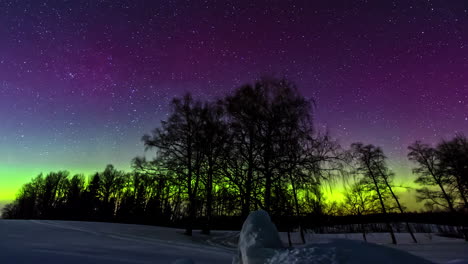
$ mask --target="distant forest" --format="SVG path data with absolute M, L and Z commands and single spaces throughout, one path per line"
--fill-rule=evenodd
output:
M 365 216 L 376 214 L 385 222 L 394 242 L 391 220 L 400 215 L 405 215 L 405 208 L 393 183 L 394 173 L 387 167 L 387 159 L 381 148 L 370 144 L 356 143 L 344 149 L 327 133 L 317 131 L 313 125 L 314 102 L 301 95 L 295 84 L 285 79 L 262 79 L 251 85 L 244 85 L 225 97 L 214 101 L 195 100 L 190 94 L 172 100 L 169 116 L 154 131 L 142 137 L 146 150 L 155 152 L 155 158 L 150 161 L 141 156 L 132 159 L 132 172 L 119 171 L 111 165 L 87 178 L 83 175 L 71 175 L 66 170 L 39 175 L 24 185 L 18 193 L 15 201 L 3 208 L 3 217 L 14 219 L 54 219 L 110 221 L 185 227 L 187 235 L 191 235 L 194 228 L 200 228 L 208 235 L 213 227 L 222 228 L 239 227 L 250 211 L 263 208 L 281 223 L 289 223 L 289 228 L 302 228 L 311 219 L 328 219 L 332 216 Z M 425 204 L 428 212 L 443 212 L 448 215 L 466 217 L 468 208 L 468 140 L 463 134 L 459 134 L 434 146 L 418 141 L 408 147 L 408 158 L 414 165 L 415 182 L 420 187 L 416 190 L 417 200 Z M 343 180 L 347 185 L 343 203 L 329 202 L 324 198 L 323 189 L 335 180 Z

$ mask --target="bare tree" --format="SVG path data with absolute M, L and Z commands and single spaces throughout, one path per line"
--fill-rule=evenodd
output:
M 208 234 L 210 233 L 211 224 L 211 220 L 213 212 L 213 187 L 215 180 L 215 176 L 219 175 L 221 170 L 223 154 L 224 154 L 227 147 L 228 138 L 227 129 L 227 125 L 224 119 L 224 109 L 222 103 L 220 102 L 214 104 L 206 103 L 203 107 L 201 115 L 200 142 L 200 149 L 204 157 L 204 163 L 205 171 L 203 179 L 204 181 L 206 197 L 206 222 L 203 229 L 203 233 Z
M 358 167 L 358 172 L 364 176 L 363 181 L 365 183 L 367 179 L 369 185 L 373 186 L 373 189 L 376 193 L 380 203 L 381 211 L 384 215 L 387 218 L 387 215 L 388 211 L 385 204 L 385 200 L 384 193 L 386 190 L 387 186 L 385 183 L 379 170 L 383 164 L 384 157 L 381 149 L 372 145 L 364 145 L 361 143 L 354 143 L 351 147 L 354 155 L 356 159 Z M 386 224 L 390 234 L 393 244 L 397 243 L 392 227 L 390 223 L 387 219 Z
M 102 173 L 99 173 L 100 182 L 100 186 L 99 192 L 102 200 L 101 211 L 101 216 L 105 219 L 112 219 L 115 214 L 117 201 L 122 190 L 122 187 L 124 183 L 124 173 L 115 169 L 114 166 L 109 164 Z
M 442 169 L 442 173 L 446 175 L 452 179 L 453 185 L 456 189 L 458 193 L 458 196 L 463 204 L 464 208 L 468 208 L 468 141 L 466 137 L 462 134 L 458 134 L 451 140 L 445 140 L 440 143 L 437 147 L 437 155 L 440 161 L 440 168 Z
M 172 107 L 171 114 L 167 120 L 161 122 L 161 127 L 154 130 L 152 135 L 146 135 L 142 138 L 147 149 L 152 148 L 156 148 L 160 157 L 166 165 L 168 169 L 180 177 L 180 182 L 185 189 L 189 200 L 188 207 L 188 218 L 186 230 L 186 234 L 191 236 L 197 208 L 196 205 L 200 183 L 202 159 L 201 144 L 199 135 L 201 122 L 201 103 L 193 100 L 190 94 L 186 94 L 182 99 L 175 98 L 172 102 Z
M 262 97 L 260 89 L 256 89 L 250 85 L 245 85 L 236 90 L 233 94 L 225 99 L 229 128 L 231 136 L 229 140 L 232 148 L 227 150 L 225 157 L 226 159 L 225 174 L 239 190 L 241 202 L 241 213 L 244 218 L 248 215 L 252 207 L 253 189 L 255 184 L 260 180 L 257 171 L 260 152 L 260 140 L 258 136 L 259 124 L 262 121 L 259 115 L 259 108 L 258 99 Z
M 453 205 L 453 199 L 447 188 L 450 183 L 450 179 L 447 175 L 443 173 L 437 153 L 436 149 L 433 148 L 426 144 L 416 141 L 415 143 L 408 147 L 409 151 L 408 156 L 409 160 L 414 161 L 418 166 L 412 170 L 418 176 L 415 182 L 423 186 L 418 192 L 420 200 L 425 200 L 434 205 L 441 205 L 448 208 L 451 212 L 455 212 L 455 209 Z M 440 189 L 438 191 L 429 189 L 427 186 L 433 186 Z M 445 204 L 441 202 L 445 200 Z
M 343 206 L 345 210 L 348 214 L 360 216 L 367 214 L 378 212 L 378 201 L 375 199 L 373 194 L 367 190 L 366 186 L 358 180 L 353 183 L 346 190 L 344 194 L 344 202 Z M 362 231 L 364 240 L 367 241 L 365 227 L 363 223 L 360 223 L 360 227 Z

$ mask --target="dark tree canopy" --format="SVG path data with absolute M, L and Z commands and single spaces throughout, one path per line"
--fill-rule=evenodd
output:
M 358 216 L 381 213 L 394 243 L 396 242 L 388 215 L 397 213 L 402 215 L 406 213 L 393 180 L 394 174 L 387 166 L 387 159 L 381 148 L 370 144 L 354 143 L 348 151 L 342 149 L 328 132 L 316 131 L 313 125 L 314 102 L 300 94 L 295 84 L 285 79 L 266 78 L 240 87 L 219 100 L 204 101 L 193 98 L 190 94 L 172 100 L 169 115 L 150 133 L 142 137 L 148 156 L 134 158 L 129 172 L 119 171 L 112 165 L 107 165 L 104 170 L 88 177 L 63 171 L 40 174 L 22 187 L 14 202 L 4 207 L 2 217 L 11 218 L 68 219 L 184 226 L 188 235 L 192 234 L 194 228 L 201 228 L 205 234 L 209 234 L 214 225 L 229 228 L 240 225 L 249 212 L 260 208 L 266 210 L 276 219 L 282 219 L 288 231 L 293 227 L 299 228 L 302 240 L 305 241 L 303 227 L 309 224 L 302 219 L 322 219 L 329 214 L 350 214 Z M 455 214 L 463 207 L 467 207 L 468 143 L 464 135 L 456 135 L 454 139 L 442 141 L 435 148 L 417 141 L 410 146 L 408 158 L 415 163 L 416 183 L 422 187 L 417 190 L 418 198 L 433 207 L 446 208 Z M 326 203 L 323 187 L 332 185 L 335 179 L 347 180 L 347 176 L 353 176 L 353 182 L 347 190 L 343 203 Z M 361 226 L 362 231 L 365 238 L 365 227 Z M 215 220 L 223 218 L 226 223 Z M 409 224 L 406 229 L 412 234 Z

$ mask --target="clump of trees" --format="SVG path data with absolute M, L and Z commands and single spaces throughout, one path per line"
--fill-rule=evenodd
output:
M 468 140 L 464 135 L 459 134 L 450 140 L 444 140 L 435 147 L 423 143 L 419 141 L 409 146 L 408 158 L 418 166 L 414 169 L 414 173 L 418 176 L 415 182 L 422 186 L 417 190 L 418 196 L 418 200 L 425 201 L 427 207 L 432 208 L 444 208 L 454 213 L 461 208 L 468 211 L 468 203 L 467 199 L 468 191 Z
M 457 224 L 466 224 L 466 216 L 468 209 L 466 201 L 468 190 L 467 180 L 468 174 L 468 140 L 463 134 L 457 134 L 452 140 L 443 140 L 434 147 L 417 141 L 408 147 L 408 157 L 416 166 L 413 171 L 417 177 L 415 183 L 420 187 L 416 189 L 416 197 L 419 202 L 425 202 L 426 207 L 433 212 L 449 212 Z M 405 214 L 405 207 L 401 202 L 395 189 L 399 187 L 393 184 L 394 173 L 386 165 L 386 157 L 381 148 L 370 144 L 354 143 L 348 152 L 347 161 L 352 181 L 346 190 L 342 207 L 343 214 L 361 216 L 365 214 L 373 214 L 378 213 L 383 215 L 393 243 L 396 243 L 393 228 L 390 222 L 391 216 L 396 213 Z M 414 242 L 417 242 L 411 227 L 406 219 L 400 219 L 405 223 L 406 229 L 411 235 Z M 365 240 L 365 225 L 361 223 L 361 229 Z M 468 239 L 467 233 L 464 238 Z
M 352 162 L 355 162 L 354 168 L 356 173 L 361 175 L 360 181 L 353 186 L 351 192 L 346 196 L 351 203 L 352 208 L 357 208 L 360 215 L 366 209 L 375 208 L 374 201 L 378 200 L 380 212 L 386 217 L 392 205 L 397 209 L 399 213 L 404 213 L 404 209 L 399 199 L 394 190 L 393 181 L 394 173 L 388 169 L 386 162 L 386 158 L 381 148 L 371 145 L 365 145 L 361 143 L 355 143 L 351 145 Z M 396 244 L 396 240 L 393 229 L 388 219 L 386 223 L 388 229 L 393 243 Z M 408 223 L 406 223 L 406 227 L 411 236 L 415 244 L 417 241 Z M 369 194 L 374 194 L 374 199 L 370 200 L 362 192 L 364 189 Z M 364 204 L 367 201 L 369 205 Z M 365 232 L 363 231 L 364 237 Z
M 195 100 L 190 94 L 172 100 L 169 116 L 152 132 L 142 137 L 145 148 L 155 154 L 154 158 L 137 157 L 132 160 L 132 170 L 128 172 L 119 171 L 111 165 L 87 178 L 82 175 L 71 175 L 65 170 L 35 177 L 20 190 L 15 201 L 3 208 L 3 218 L 65 219 L 106 221 L 185 226 L 187 235 L 191 235 L 194 228 L 201 228 L 205 234 L 209 234 L 215 219 L 223 218 L 233 226 L 239 226 L 250 211 L 261 208 L 268 211 L 275 219 L 287 219 L 288 231 L 291 226 L 299 228 L 304 242 L 304 227 L 310 219 L 336 213 L 355 215 L 403 213 L 405 209 L 393 184 L 394 173 L 386 165 L 386 158 L 381 148 L 360 143 L 353 144 L 349 150 L 344 150 L 326 133 L 319 133 L 313 126 L 313 101 L 301 95 L 294 83 L 284 79 L 262 79 L 252 84 L 244 85 L 225 97 L 214 101 Z M 448 207 L 454 213 L 467 206 L 468 145 L 465 136 L 457 135 L 453 140 L 444 141 L 435 148 L 418 142 L 410 146 L 409 158 L 416 163 L 417 182 L 421 186 L 417 196 L 432 206 Z M 339 177 L 350 178 L 354 180 L 346 192 L 344 204 L 327 204 L 321 188 Z M 385 217 L 392 241 L 396 243 L 389 217 Z M 365 239 L 365 225 L 361 227 Z M 409 224 L 406 229 L 412 234 Z
M 87 180 L 81 175 L 70 176 L 66 171 L 37 176 L 23 187 L 14 203 L 5 208 L 3 217 L 18 218 L 57 218 L 126 221 L 160 224 L 178 221 L 185 223 L 187 235 L 191 235 L 194 225 L 202 226 L 205 233 L 209 234 L 214 216 L 237 216 L 246 217 L 250 211 L 260 208 L 265 209 L 275 216 L 306 215 L 310 210 L 323 211 L 324 202 L 318 185 L 332 176 L 340 158 L 337 145 L 326 135 L 315 134 L 312 119 L 312 101 L 302 96 L 294 83 L 284 79 L 262 79 L 251 85 L 245 85 L 220 100 L 207 102 L 194 99 L 190 94 L 173 100 L 169 117 L 150 134 L 144 135 L 142 139 L 147 150 L 154 150 L 156 155 L 152 161 L 139 156 L 132 161 L 133 172 L 122 172 L 109 165 L 103 172 L 97 173 Z

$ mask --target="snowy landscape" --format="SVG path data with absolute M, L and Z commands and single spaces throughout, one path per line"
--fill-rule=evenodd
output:
M 369 1 L 365 0 L 238 0 L 234 1 L 186 0 L 155 1 L 151 0 L 0 0 L 0 264 L 109 264 L 113 263 L 214 264 L 391 264 L 468 264 L 468 0 Z
M 0 257 L 3 263 L 164 263 L 251 263 L 294 263 L 298 264 L 317 263 L 468 263 L 468 244 L 461 239 L 442 237 L 436 234 L 416 233 L 419 244 L 414 244 L 408 234 L 397 233 L 398 245 L 391 245 L 387 233 L 368 233 L 368 243 L 362 242 L 362 234 L 307 234 L 307 245 L 295 244 L 293 248 L 287 248 L 287 233 L 276 233 L 276 228 L 264 218 L 256 216 L 247 219 L 242 232 L 234 231 L 213 231 L 211 236 L 203 235 L 196 230 L 191 238 L 183 234 L 184 230 L 180 229 L 141 225 L 89 222 L 34 220 L 0 220 Z M 300 241 L 298 233 L 292 233 L 293 241 Z M 239 233 L 242 238 L 239 244 Z M 240 256 L 247 252 L 245 257 Z

